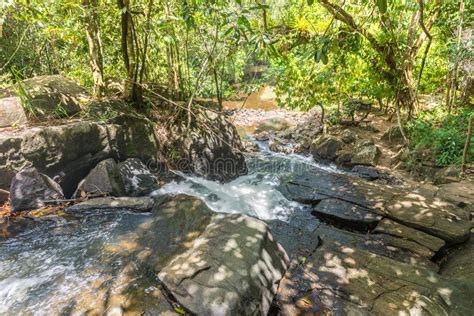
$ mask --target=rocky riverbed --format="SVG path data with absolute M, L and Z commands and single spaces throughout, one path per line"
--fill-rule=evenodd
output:
M 2 132 L 0 139 L 0 169 L 2 194 L 10 199 L 10 206 L 0 214 L 0 314 L 89 314 L 126 315 L 145 314 L 161 315 L 182 314 L 215 315 L 399 315 L 403 314 L 470 315 L 474 307 L 474 287 L 472 223 L 474 183 L 452 179 L 436 186 L 402 179 L 379 165 L 385 151 L 376 139 L 368 139 L 363 132 L 324 132 L 313 114 L 284 114 L 285 119 L 271 116 L 241 127 L 249 143 L 242 145 L 233 125 L 221 115 L 205 111 L 191 125 L 192 133 L 183 133 L 184 127 L 166 130 L 141 117 L 121 118 L 112 123 L 75 121 L 57 126 L 30 127 Z M 167 162 L 178 170 L 156 168 Z M 214 125 L 208 133 L 199 124 Z M 295 117 L 302 117 L 302 121 L 294 125 Z

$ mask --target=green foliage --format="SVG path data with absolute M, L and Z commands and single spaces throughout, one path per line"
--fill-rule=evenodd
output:
M 418 150 L 431 149 L 437 164 L 441 166 L 460 163 L 466 138 L 466 132 L 469 116 L 474 117 L 474 111 L 471 109 L 467 109 L 461 112 L 455 114 L 451 114 L 439 109 L 429 112 L 422 112 L 412 121 L 407 124 L 407 133 L 413 147 Z M 473 158 L 474 150 L 472 145 L 467 156 Z M 474 135 L 472 135 L 471 144 L 474 144 Z

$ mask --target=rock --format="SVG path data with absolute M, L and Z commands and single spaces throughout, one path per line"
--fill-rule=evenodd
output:
M 441 272 L 442 275 L 448 278 L 453 278 L 468 281 L 474 286 L 474 266 L 472 260 L 474 257 L 474 236 L 471 234 L 469 241 L 452 250 L 451 251 L 448 256 L 447 261 L 444 265 Z
M 336 199 L 324 199 L 313 208 L 313 214 L 319 218 L 323 219 L 335 224 L 335 226 L 341 225 L 358 231 L 366 232 L 374 228 L 382 218 L 382 216 L 373 213 L 368 209 L 351 203 Z
M 355 165 L 351 170 L 352 173 L 356 175 L 369 181 L 380 180 L 384 180 L 385 183 L 394 184 L 399 184 L 403 183 L 401 180 L 384 171 L 380 170 L 375 167 L 368 166 L 362 165 Z
M 110 195 L 117 196 L 123 196 L 125 193 L 125 189 L 120 172 L 114 159 L 110 158 L 102 161 L 95 167 L 89 173 L 79 184 L 77 189 L 73 196 L 76 197 L 80 197 L 84 194 L 90 196 Z
M 5 190 L 0 189 L 0 205 L 4 204 L 5 203 L 9 200 L 9 192 Z
M 347 144 L 351 144 L 355 143 L 357 139 L 357 135 L 354 132 L 347 129 L 341 133 L 340 137 L 343 142 Z
M 162 153 L 173 153 L 167 156 L 168 162 L 176 169 L 184 172 L 191 173 L 213 180 L 223 182 L 229 181 L 248 172 L 244 156 L 242 153 L 242 144 L 240 138 L 234 125 L 227 121 L 224 115 L 207 110 L 199 109 L 192 118 L 191 129 L 184 133 L 181 126 L 174 126 L 170 128 L 165 136 L 167 141 L 161 144 Z
M 394 315 L 409 314 L 446 315 L 468 315 L 474 306 L 473 299 L 469 297 L 470 290 L 459 283 L 445 278 L 430 270 L 404 263 L 332 241 L 323 239 L 322 245 L 304 263 L 289 270 L 280 284 L 278 296 L 278 300 L 282 315 L 309 315 L 321 312 L 321 310 L 330 310 L 329 314 L 340 315 Z
M 352 158 L 354 155 L 352 151 L 350 150 L 343 150 L 338 153 L 338 156 L 336 160 L 336 164 L 339 166 L 344 167 L 350 167 Z
M 287 154 L 291 152 L 291 149 L 287 147 L 286 147 L 282 144 L 275 138 L 271 140 L 270 140 L 268 144 L 269 151 L 270 150 L 274 152 L 284 153 Z
M 381 137 L 381 139 L 386 141 L 393 142 L 398 142 L 403 140 L 403 137 L 398 126 L 392 126 L 385 131 Z
M 444 199 L 462 208 L 468 209 L 472 212 L 474 212 L 474 182 L 467 180 L 464 181 L 446 184 L 440 185 L 437 195 L 439 198 Z
M 221 214 L 212 212 L 201 200 L 183 195 L 178 195 L 154 207 L 154 212 L 159 215 L 156 225 L 146 226 L 154 232 L 160 231 L 160 242 L 164 247 L 161 255 L 171 260 L 159 260 L 155 266 L 159 278 L 166 288 L 185 309 L 194 314 L 203 315 L 266 315 L 277 289 L 278 282 L 286 271 L 288 259 L 284 251 L 273 238 L 267 225 L 258 219 L 238 214 Z M 179 253 L 175 256 L 165 256 L 178 244 Z M 171 253 L 178 253 L 174 249 Z
M 389 219 L 383 219 L 372 232 L 377 233 L 382 233 L 398 237 L 415 242 L 425 247 L 430 249 L 434 252 L 438 251 L 446 244 L 443 240 L 418 230 L 408 227 L 393 221 Z
M 158 189 L 157 179 L 149 170 L 139 159 L 135 158 L 129 158 L 123 162 L 118 164 L 118 168 L 125 188 L 125 194 L 128 196 L 143 196 L 148 194 L 153 191 Z
M 344 143 L 338 138 L 334 136 L 328 135 L 327 134 L 321 136 L 314 141 L 311 145 L 310 151 L 313 156 L 315 160 L 327 160 L 331 161 L 337 158 L 338 154 L 337 155 L 338 151 L 342 148 Z
M 381 154 L 380 149 L 368 140 L 365 141 L 355 147 L 353 157 L 352 155 L 351 164 L 354 165 L 363 165 L 374 166 L 376 165 Z
M 73 115 L 81 110 L 81 102 L 87 99 L 89 96 L 86 90 L 72 81 L 60 75 L 48 75 L 44 76 L 39 76 L 24 80 L 20 83 L 21 87 L 27 95 L 32 109 L 34 109 L 34 113 L 30 113 L 24 109 L 28 107 L 21 106 L 22 100 L 14 99 L 0 101 L 3 106 L 6 102 L 17 114 L 13 119 L 18 121 L 18 117 L 29 118 L 34 117 L 37 119 L 67 117 Z M 15 97 L 16 93 L 13 88 L 9 88 L 6 92 L 8 96 Z M 13 122 L 6 125 L 2 124 L 2 126 L 10 126 Z
M 5 98 L 0 98 L 0 127 L 8 127 L 18 125 L 24 125 L 27 121 L 27 117 L 23 108 L 21 102 L 20 98 L 16 97 L 9 97 Z
M 260 149 L 257 143 L 250 141 L 242 141 L 243 149 L 244 151 L 248 153 L 259 152 L 260 150 Z
M 156 158 L 158 150 L 154 136 L 144 136 L 144 131 L 154 133 L 149 121 L 134 119 L 134 123 L 123 123 L 123 125 L 93 123 L 84 121 L 80 122 L 73 122 L 62 125 L 26 128 L 18 132 L 13 131 L 0 133 L 0 189 L 8 190 L 11 180 L 17 171 L 34 166 L 41 172 L 56 180 L 61 186 L 66 197 L 70 197 L 76 190 L 79 182 L 101 161 L 108 158 L 119 160 L 134 157 L 146 160 L 152 158 Z
M 17 173 L 12 181 L 10 189 L 10 203 L 13 211 L 18 211 L 36 209 L 45 206 L 45 201 L 52 200 L 59 200 L 64 199 L 64 196 L 60 186 L 54 181 L 46 175 L 39 173 L 37 169 L 33 168 L 28 168 Z
M 101 197 L 87 200 L 71 206 L 66 209 L 66 211 L 71 212 L 87 211 L 104 210 L 130 210 L 138 212 L 146 212 L 151 211 L 155 202 L 152 198 L 148 197 Z
M 307 147 L 303 144 L 301 143 L 296 144 L 293 148 L 293 152 L 297 154 L 306 153 L 308 151 L 309 147 Z
M 255 135 L 255 139 L 258 141 L 268 141 L 270 139 L 270 135 L 269 132 L 265 131 L 261 131 L 263 132 L 258 133 Z
M 362 206 L 381 216 L 387 217 L 400 223 L 442 239 L 450 245 L 464 241 L 468 238 L 470 226 L 468 212 L 436 197 L 432 198 L 424 196 L 392 186 L 379 183 L 368 182 L 362 179 L 340 174 L 330 173 L 315 167 L 283 177 L 278 188 L 283 195 L 291 200 L 314 205 L 327 198 L 334 198 Z
M 459 167 L 454 165 L 443 168 L 437 172 L 434 176 L 434 185 L 445 184 L 454 182 L 458 182 L 461 171 Z

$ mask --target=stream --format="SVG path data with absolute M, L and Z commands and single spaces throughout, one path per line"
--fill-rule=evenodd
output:
M 122 255 L 117 250 L 126 248 L 131 234 L 150 221 L 153 214 L 139 214 L 126 211 L 116 212 L 102 211 L 70 216 L 66 219 L 61 217 L 55 220 L 40 220 L 30 229 L 13 237 L 0 242 L 0 314 L 37 314 L 68 313 L 78 310 L 92 311 L 109 299 L 114 286 L 122 286 L 119 282 L 125 282 L 130 285 L 139 293 L 142 303 L 152 302 L 156 286 L 153 275 L 147 272 L 147 268 L 136 264 Z M 263 152 L 247 157 L 249 173 L 225 184 L 215 182 L 192 176 L 182 175 L 185 179 L 179 183 L 170 182 L 151 195 L 158 196 L 165 194 L 184 193 L 203 199 L 211 209 L 217 212 L 241 213 L 257 217 L 266 221 L 289 221 L 297 215 L 302 215 L 301 225 L 308 225 L 308 218 L 312 218 L 317 222 L 301 204 L 287 200 L 276 188 L 279 183 L 279 177 L 302 168 L 311 168 L 320 167 L 332 172 L 339 172 L 331 167 L 317 165 L 309 158 L 295 155 L 289 156 L 268 152 L 264 143 L 259 143 Z M 133 273 L 127 273 L 128 280 L 124 281 L 120 273 L 124 269 L 132 269 Z

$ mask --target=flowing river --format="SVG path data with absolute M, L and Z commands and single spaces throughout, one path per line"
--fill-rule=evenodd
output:
M 152 302 L 156 287 L 155 280 L 148 267 L 138 265 L 118 254 L 117 249 L 127 248 L 130 235 L 150 220 L 152 213 L 141 214 L 125 211 L 102 211 L 85 214 L 41 220 L 16 236 L 0 241 L 0 315 L 28 314 L 49 315 L 59 313 L 69 313 L 76 310 L 94 311 L 94 308 L 110 298 L 110 288 L 120 286 L 120 271 L 129 266 L 133 273 L 128 274 L 127 284 L 132 284 L 133 290 L 138 292 L 143 303 Z M 257 217 L 268 222 L 276 220 L 287 221 L 299 214 L 303 216 L 302 225 L 306 225 L 311 215 L 302 205 L 288 200 L 276 189 L 280 176 L 293 172 L 299 168 L 318 167 L 311 159 L 300 156 L 286 156 L 268 152 L 262 143 L 262 152 L 247 158 L 249 173 L 226 184 L 222 184 L 197 177 L 183 175 L 185 179 L 179 183 L 171 182 L 152 194 L 156 196 L 177 193 L 184 193 L 199 197 L 204 200 L 211 209 L 217 212 L 242 213 Z M 334 168 L 319 166 L 333 172 L 338 172 Z

